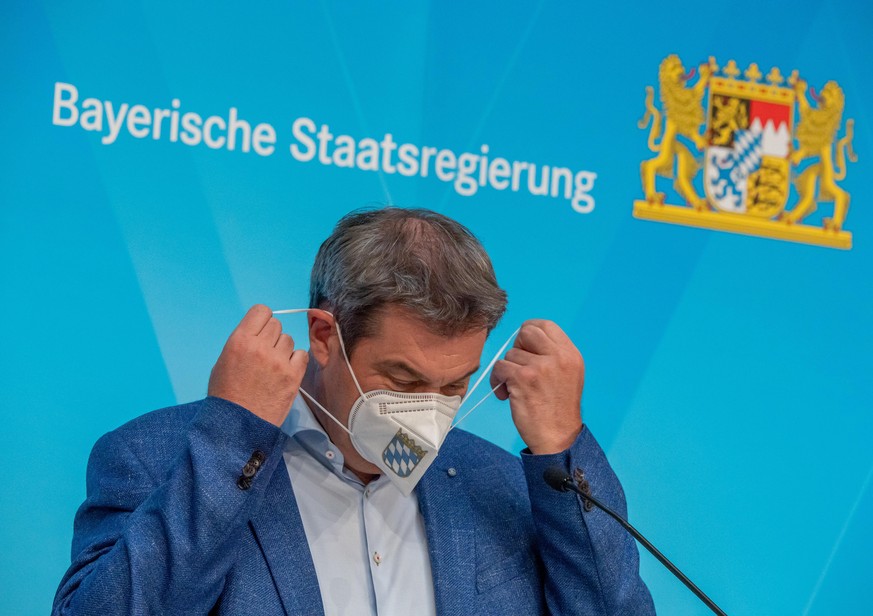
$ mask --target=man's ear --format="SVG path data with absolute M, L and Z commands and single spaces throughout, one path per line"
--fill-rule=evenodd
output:
M 316 309 L 308 311 L 309 335 L 310 342 L 309 349 L 310 357 L 314 358 L 320 367 L 324 368 L 329 358 L 332 347 L 337 344 L 333 326 L 335 321 L 331 315 L 325 311 Z

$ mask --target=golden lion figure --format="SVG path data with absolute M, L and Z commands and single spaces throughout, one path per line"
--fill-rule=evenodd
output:
M 817 108 L 812 107 L 806 97 L 807 83 L 798 79 L 794 84 L 801 117 L 795 133 L 799 147 L 792 152 L 791 161 L 794 166 L 806 159 L 817 157 L 818 161 L 805 169 L 794 181 L 799 197 L 797 206 L 780 217 L 788 223 L 797 223 L 816 209 L 817 201 L 834 201 L 833 218 L 824 218 L 824 229 L 840 231 L 848 209 L 850 195 L 835 183 L 846 178 L 846 152 L 851 163 L 858 160 L 852 148 L 853 120 L 847 120 L 845 136 L 838 141 L 836 147 L 836 166 L 833 161 L 834 141 L 840 126 L 844 103 L 844 95 L 840 87 L 833 81 L 827 83 L 819 95 Z
M 696 193 L 692 181 L 698 170 L 698 162 L 688 147 L 676 138 L 681 135 L 690 139 L 698 150 L 703 150 L 707 144 L 704 135 L 697 132 L 704 121 L 703 97 L 712 71 L 708 64 L 699 66 L 700 80 L 691 88 L 684 84 L 690 78 L 677 55 L 670 55 L 661 62 L 659 69 L 659 79 L 660 95 L 665 114 L 664 134 L 659 143 L 656 143 L 661 131 L 661 114 L 653 104 L 654 94 L 652 87 L 646 87 L 646 113 L 637 126 L 644 129 L 652 117 L 652 124 L 647 145 L 657 156 L 642 163 L 641 174 L 644 193 L 647 202 L 664 204 L 665 194 L 656 192 L 655 182 L 657 175 L 673 179 L 675 166 L 675 188 L 682 197 L 697 210 L 708 209 L 707 201 Z
M 715 146 L 729 146 L 732 141 L 733 135 L 737 130 L 749 128 L 748 108 L 740 99 L 726 96 L 714 96 L 712 103 L 713 115 L 710 126 L 711 138 L 711 144 Z

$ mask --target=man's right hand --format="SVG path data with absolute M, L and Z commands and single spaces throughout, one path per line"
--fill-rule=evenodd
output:
M 228 339 L 211 373 L 208 389 L 208 395 L 222 398 L 244 407 L 261 418 L 277 426 L 283 423 L 297 394 L 309 360 L 308 352 L 294 349 L 294 342 L 290 335 L 282 333 L 281 325 L 268 307 L 258 304 L 250 309 Z

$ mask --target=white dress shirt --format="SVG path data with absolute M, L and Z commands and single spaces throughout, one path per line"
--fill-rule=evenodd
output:
M 415 491 L 406 498 L 384 475 L 366 485 L 350 471 L 344 469 L 343 455 L 331 441 L 299 394 L 282 428 L 290 436 L 285 447 L 284 458 L 298 505 L 317 576 L 326 616 L 393 616 L 403 614 L 435 616 L 436 611 L 432 576 L 424 523 Z

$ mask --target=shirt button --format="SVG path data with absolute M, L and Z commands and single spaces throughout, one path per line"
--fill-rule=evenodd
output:
M 371 489 L 369 488 L 367 488 L 364 492 L 364 496 L 367 498 L 369 498 L 371 493 Z
M 451 467 L 447 469 L 447 475 L 450 477 L 455 477 L 457 474 L 457 470 L 453 467 Z
M 335 456 L 334 452 L 330 450 L 329 450 L 325 452 L 326 459 L 333 460 Z
M 374 552 L 373 559 L 375 564 L 378 566 L 380 565 L 382 561 L 382 557 L 378 552 Z

